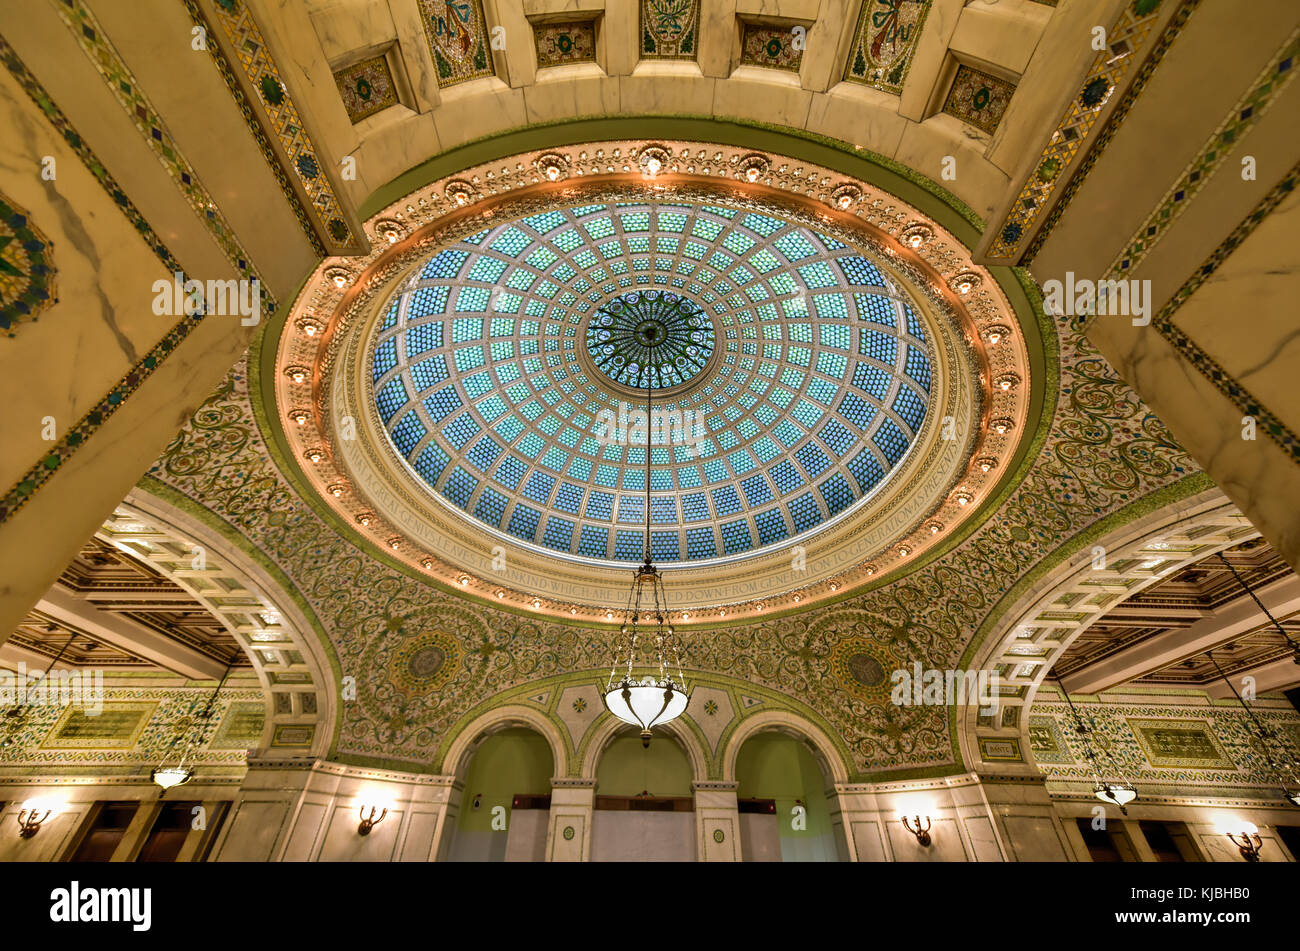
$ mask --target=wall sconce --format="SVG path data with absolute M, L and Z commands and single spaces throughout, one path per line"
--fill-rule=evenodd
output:
M 373 827 L 383 821 L 387 814 L 387 808 L 381 806 L 362 804 L 359 809 L 360 821 L 358 829 L 359 834 L 363 836 L 368 835 Z
M 1224 831 L 1225 836 L 1237 847 L 1245 861 L 1251 863 L 1256 863 L 1260 861 L 1260 850 L 1263 842 L 1255 826 L 1248 822 L 1241 822 L 1235 831 Z
M 932 824 L 929 815 L 923 817 L 919 815 L 913 817 L 915 829 L 909 821 L 908 817 L 904 815 L 901 820 L 907 830 L 914 835 L 921 846 L 928 847 L 931 843 L 931 837 L 929 833 Z M 924 820 L 924 826 L 921 825 Z
M 472 810 L 477 810 L 481 807 L 482 801 L 482 794 L 480 793 L 474 796 L 471 806 Z
M 53 812 L 53 806 L 46 801 L 33 799 L 25 802 L 19 812 L 17 817 L 20 838 L 27 839 L 33 837 Z

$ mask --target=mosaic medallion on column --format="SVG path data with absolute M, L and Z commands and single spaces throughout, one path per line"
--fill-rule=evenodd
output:
M 13 337 L 17 324 L 34 321 L 55 299 L 55 270 L 52 265 L 49 239 L 32 224 L 27 212 L 0 194 L 0 330 Z

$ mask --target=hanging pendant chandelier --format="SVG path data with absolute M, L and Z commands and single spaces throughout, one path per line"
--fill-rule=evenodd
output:
M 648 747 L 654 728 L 672 721 L 683 713 L 689 702 L 690 690 L 683 675 L 674 629 L 668 622 L 667 601 L 661 572 L 653 565 L 650 541 L 650 465 L 653 424 L 652 407 L 654 374 L 646 374 L 646 486 L 644 563 L 636 570 L 620 635 L 621 642 L 616 650 L 608 681 L 603 690 L 604 705 L 615 717 L 639 729 L 643 746 Z M 657 350 L 667 342 L 668 329 L 655 319 L 644 319 L 633 329 L 636 339 L 653 363 Z
M 1056 677 L 1058 687 L 1068 706 L 1075 722 L 1075 730 L 1084 743 L 1084 754 L 1088 761 L 1094 782 L 1092 791 L 1095 797 L 1103 802 L 1117 806 L 1123 815 L 1127 815 L 1127 805 L 1138 797 L 1135 785 L 1123 779 L 1103 779 L 1098 756 L 1093 747 L 1091 736 L 1092 732 L 1075 707 L 1059 675 Z M 1105 752 L 1112 765 L 1118 771 L 1118 766 L 1109 752 Z
M 158 766 L 150 772 L 151 780 L 164 791 L 188 782 L 195 776 L 192 761 L 200 739 L 211 719 L 217 698 L 229 677 L 240 652 L 236 649 L 227 664 L 222 677 L 202 710 L 188 727 L 177 732 L 164 753 Z M 170 757 L 182 740 L 186 740 L 179 757 L 173 762 Z

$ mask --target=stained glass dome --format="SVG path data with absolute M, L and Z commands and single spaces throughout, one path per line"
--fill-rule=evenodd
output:
M 859 250 L 800 224 L 740 208 L 672 202 L 611 202 L 550 210 L 493 226 L 436 252 L 388 301 L 369 342 L 374 405 L 395 452 L 434 496 L 495 534 L 574 559 L 609 563 L 641 560 L 646 512 L 645 439 L 611 437 L 603 423 L 635 401 L 629 392 L 651 382 L 669 411 L 699 425 L 651 427 L 650 519 L 652 556 L 661 563 L 737 558 L 817 532 L 875 493 L 904 458 L 926 418 L 931 382 L 930 338 L 907 297 Z

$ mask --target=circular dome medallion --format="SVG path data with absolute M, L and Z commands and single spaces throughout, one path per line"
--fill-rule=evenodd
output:
M 585 337 L 586 350 L 595 368 L 612 383 L 639 390 L 651 388 L 658 394 L 680 387 L 695 378 L 707 365 L 714 351 L 715 331 L 707 315 L 686 298 L 666 290 L 647 290 L 623 294 L 603 304 L 588 321 Z

